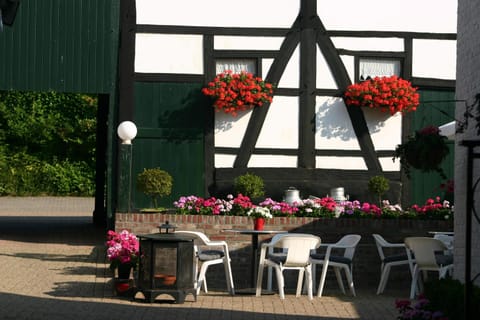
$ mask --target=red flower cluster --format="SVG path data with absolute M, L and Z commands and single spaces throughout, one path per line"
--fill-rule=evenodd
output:
M 345 98 L 347 106 L 360 106 L 379 109 L 383 112 L 388 112 L 392 115 L 398 112 L 404 113 L 416 110 L 419 104 L 419 94 L 416 92 L 417 88 L 413 88 L 410 82 L 394 75 L 390 77 L 377 77 L 358 83 L 350 85 L 345 92 Z
M 235 74 L 231 71 L 227 71 L 219 74 L 207 86 L 201 90 L 204 95 L 213 97 L 215 101 L 213 105 L 217 112 L 222 111 L 235 117 L 238 111 L 242 111 L 250 109 L 256 106 L 261 106 L 265 103 L 272 101 L 273 89 L 273 85 L 265 82 L 259 77 L 254 77 L 252 73 L 242 71 L 241 73 Z
M 435 200 L 430 198 L 426 200 L 425 204 L 422 206 L 415 204 L 410 207 L 418 213 L 424 213 L 428 211 L 431 211 L 445 208 L 449 208 L 449 203 L 441 203 L 441 198 L 437 196 Z

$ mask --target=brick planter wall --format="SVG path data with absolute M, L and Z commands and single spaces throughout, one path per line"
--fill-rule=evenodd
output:
M 344 234 L 359 234 L 363 237 L 357 248 L 354 260 L 354 281 L 356 288 L 366 288 L 376 291 L 380 275 L 380 261 L 374 240 L 371 234 L 376 233 L 380 234 L 390 242 L 403 242 L 404 237 L 413 236 L 431 236 L 428 231 L 453 231 L 453 225 L 451 221 L 416 220 L 376 219 L 327 219 L 296 217 L 292 218 L 279 217 L 266 221 L 265 230 L 284 230 L 290 232 L 315 234 L 321 238 L 323 243 L 330 243 L 338 241 Z M 211 240 L 224 240 L 228 243 L 231 255 L 234 281 L 237 288 L 247 287 L 250 277 L 251 237 L 223 231 L 225 229 L 253 229 L 253 221 L 247 217 L 239 216 L 214 216 L 180 215 L 156 213 L 116 213 L 115 231 L 126 229 L 136 234 L 147 234 L 159 232 L 158 226 L 168 221 L 180 230 L 203 231 Z M 386 290 L 397 285 L 407 288 L 410 282 L 408 267 L 392 268 Z M 226 289 L 224 272 L 222 266 L 211 266 L 207 274 L 208 285 L 212 288 Z M 338 290 L 333 270 L 329 270 L 327 285 L 329 289 Z M 259 240 L 268 240 L 272 236 L 261 236 Z M 296 274 L 290 281 L 295 280 Z

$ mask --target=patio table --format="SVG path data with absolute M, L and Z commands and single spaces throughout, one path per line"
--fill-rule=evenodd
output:
M 244 289 L 236 290 L 236 293 L 243 294 L 241 293 L 248 294 L 255 294 L 256 286 L 256 278 L 258 247 L 258 239 L 259 235 L 264 235 L 284 233 L 288 233 L 288 231 L 280 230 L 264 230 L 242 229 L 223 229 L 224 232 L 231 232 L 240 234 L 251 235 L 251 242 L 252 246 L 251 255 L 251 262 L 250 269 L 251 271 L 250 288 Z M 269 294 L 266 291 L 265 294 Z

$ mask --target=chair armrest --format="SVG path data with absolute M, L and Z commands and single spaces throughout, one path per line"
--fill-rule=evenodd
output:
M 211 246 L 225 246 L 226 244 L 226 242 L 224 241 L 212 241 L 208 242 L 208 245 Z

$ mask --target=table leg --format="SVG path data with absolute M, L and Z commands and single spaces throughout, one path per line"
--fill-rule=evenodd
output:
M 258 234 L 252 234 L 252 248 L 251 267 L 251 286 L 252 288 L 256 288 L 257 267 L 258 242 Z

